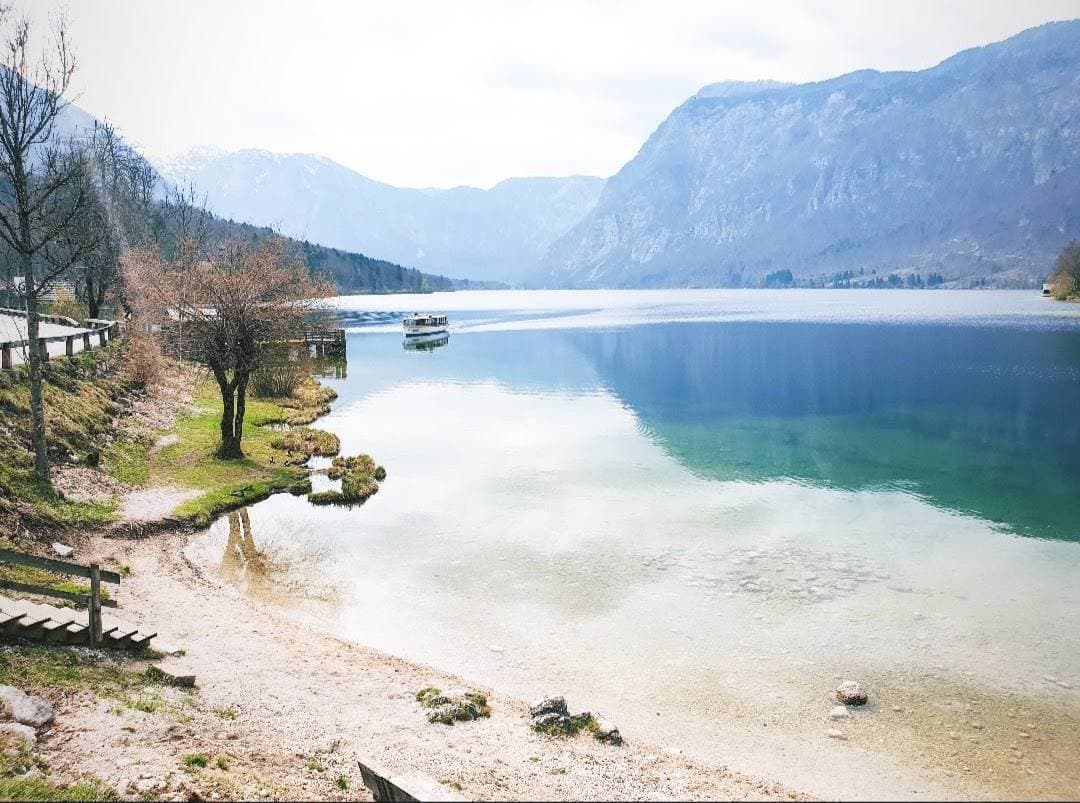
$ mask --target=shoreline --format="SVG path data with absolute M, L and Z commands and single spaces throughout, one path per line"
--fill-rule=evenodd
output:
M 701 761 L 632 740 L 620 747 L 601 744 L 585 735 L 562 740 L 531 731 L 526 703 L 495 692 L 490 694 L 491 718 L 449 726 L 428 723 L 413 695 L 424 686 L 477 688 L 450 673 L 399 658 L 302 626 L 287 612 L 257 602 L 203 574 L 182 555 L 190 534 L 168 533 L 149 539 L 120 541 L 97 536 L 89 543 L 89 552 L 119 555 L 133 571 L 116 594 L 125 618 L 161 631 L 161 638 L 186 650 L 179 663 L 196 675 L 201 705 L 237 711 L 222 733 L 199 734 L 194 748 L 210 755 L 243 749 L 250 741 L 255 752 L 297 757 L 298 767 L 282 766 L 285 785 L 274 794 L 297 799 L 312 792 L 289 773 L 304 774 L 301 759 L 333 741 L 359 784 L 356 760 L 381 766 L 399 778 L 421 777 L 476 799 L 685 799 L 800 799 L 806 796 L 776 783 L 738 773 L 719 763 Z M 111 786 L 124 786 L 125 779 L 94 763 L 122 766 L 135 747 L 117 733 L 86 731 L 87 720 L 98 721 L 101 715 L 85 707 L 63 712 L 39 749 L 54 770 L 69 778 L 89 770 Z M 157 778 L 176 757 L 142 758 L 142 769 Z M 229 736 L 234 728 L 244 733 L 240 741 Z M 111 736 L 115 741 L 107 751 L 100 748 Z M 198 789 L 197 778 L 188 778 L 188 787 Z M 95 759 L 94 750 L 109 756 Z

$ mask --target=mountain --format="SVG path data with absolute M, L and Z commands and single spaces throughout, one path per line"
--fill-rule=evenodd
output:
M 173 160 L 159 160 L 156 166 L 165 177 L 179 183 L 193 182 L 199 192 L 206 192 L 210 207 L 219 214 L 277 228 L 285 234 L 336 247 L 357 250 L 428 271 L 513 282 L 525 276 L 541 259 L 551 242 L 579 222 L 597 200 L 604 180 L 592 177 L 507 179 L 487 191 L 466 186 L 443 190 L 400 188 L 374 181 L 328 159 L 306 154 L 276 154 L 258 150 L 227 152 L 199 147 Z
M 1064 243 L 1080 234 L 1080 20 L 1044 25 L 995 44 L 962 52 L 932 68 L 916 72 L 861 71 L 821 82 L 797 85 L 729 83 L 707 86 L 676 109 L 650 137 L 636 156 L 608 181 L 594 209 L 551 247 L 533 278 L 544 285 L 625 287 L 757 285 L 770 272 L 790 269 L 796 280 L 844 271 L 934 271 L 960 283 L 1033 280 L 1046 274 Z
M 408 293 L 504 286 L 496 282 L 480 282 L 426 273 L 388 261 L 369 257 L 361 253 L 321 245 L 297 238 L 287 238 L 291 252 L 305 263 L 311 272 L 331 279 L 342 293 Z M 52 136 L 58 141 L 90 138 L 100 122 L 78 106 L 69 103 L 58 119 Z M 283 233 L 271 227 L 254 225 L 215 214 L 211 222 L 212 237 L 222 241 L 236 238 L 252 241 Z M 158 204 L 151 210 L 149 227 L 160 231 L 168 225 Z M 157 198 L 164 200 L 165 182 L 158 172 Z M 130 152 L 140 158 L 135 149 Z

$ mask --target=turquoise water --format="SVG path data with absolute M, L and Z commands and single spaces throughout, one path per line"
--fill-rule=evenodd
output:
M 420 360 L 403 348 L 396 334 L 356 334 L 349 341 L 352 379 L 338 387 L 345 403 L 410 382 L 494 383 L 520 394 L 611 394 L 639 420 L 642 437 L 652 440 L 694 474 L 712 479 L 760 482 L 788 479 L 817 486 L 852 490 L 900 489 L 941 507 L 985 519 L 1021 535 L 1080 541 L 1080 325 L 1044 325 L 1040 327 L 844 323 L 676 322 L 613 328 L 483 331 L 458 336 Z
M 762 754 L 780 755 L 813 774 L 821 728 L 819 715 L 768 730 L 741 731 L 735 703 L 749 686 L 759 690 L 754 716 L 818 710 L 838 674 L 893 678 L 896 683 L 956 682 L 1050 699 L 1058 710 L 1080 710 L 1080 316 L 1080 308 L 1014 292 L 665 291 L 657 292 L 462 293 L 421 297 L 352 297 L 337 302 L 349 324 L 347 377 L 326 379 L 341 395 L 320 425 L 340 435 L 344 453 L 370 452 L 390 472 L 378 495 L 356 509 L 312 508 L 302 499 L 279 495 L 250 508 L 251 533 L 274 585 L 332 601 L 308 612 L 340 635 L 527 697 L 556 692 L 615 717 L 626 732 L 683 747 L 687 728 L 749 763 Z M 422 349 L 404 342 L 395 315 L 416 310 L 450 313 L 450 337 Z M 192 544 L 189 555 L 213 571 L 231 546 L 224 520 Z M 818 792 L 837 795 L 824 770 Z M 268 578 L 249 576 L 246 585 L 265 589 Z M 228 560 L 230 581 L 246 583 Z

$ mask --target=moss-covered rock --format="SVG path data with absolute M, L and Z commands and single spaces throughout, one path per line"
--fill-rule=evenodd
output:
M 490 708 L 485 695 L 479 692 L 457 690 L 443 693 L 439 688 L 428 687 L 417 692 L 416 699 L 421 706 L 428 710 L 427 717 L 429 722 L 450 725 L 460 721 L 468 721 L 490 717 Z

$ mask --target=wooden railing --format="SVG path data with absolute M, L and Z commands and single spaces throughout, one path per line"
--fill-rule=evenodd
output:
M 65 356 L 72 357 L 75 353 L 74 346 L 76 338 L 82 339 L 82 351 L 89 351 L 93 348 L 90 337 L 97 337 L 99 347 L 103 347 L 114 337 L 120 326 L 120 322 L 98 319 L 87 319 L 87 331 L 75 334 L 64 334 L 39 337 L 38 342 L 41 348 L 42 357 L 46 362 L 50 359 L 47 343 L 65 342 Z M 30 340 L 25 339 L 16 341 L 6 341 L 0 344 L 0 369 L 9 370 L 14 366 L 13 353 L 14 348 L 27 346 Z M 0 309 L 0 314 L 8 314 L 7 310 Z M 63 316 L 41 316 L 44 317 L 60 318 Z M 70 321 L 77 328 L 79 323 Z
M 0 563 L 5 563 L 41 569 L 62 574 L 90 579 L 90 593 L 85 595 L 59 590 L 48 587 L 0 579 L 0 588 L 63 599 L 86 605 L 88 610 L 88 628 L 91 647 L 100 645 L 103 639 L 101 613 L 101 607 L 117 608 L 117 603 L 110 599 L 101 599 L 101 582 L 120 583 L 121 575 L 112 571 L 101 569 L 98 564 L 92 563 L 88 566 L 37 556 L 0 548 Z

